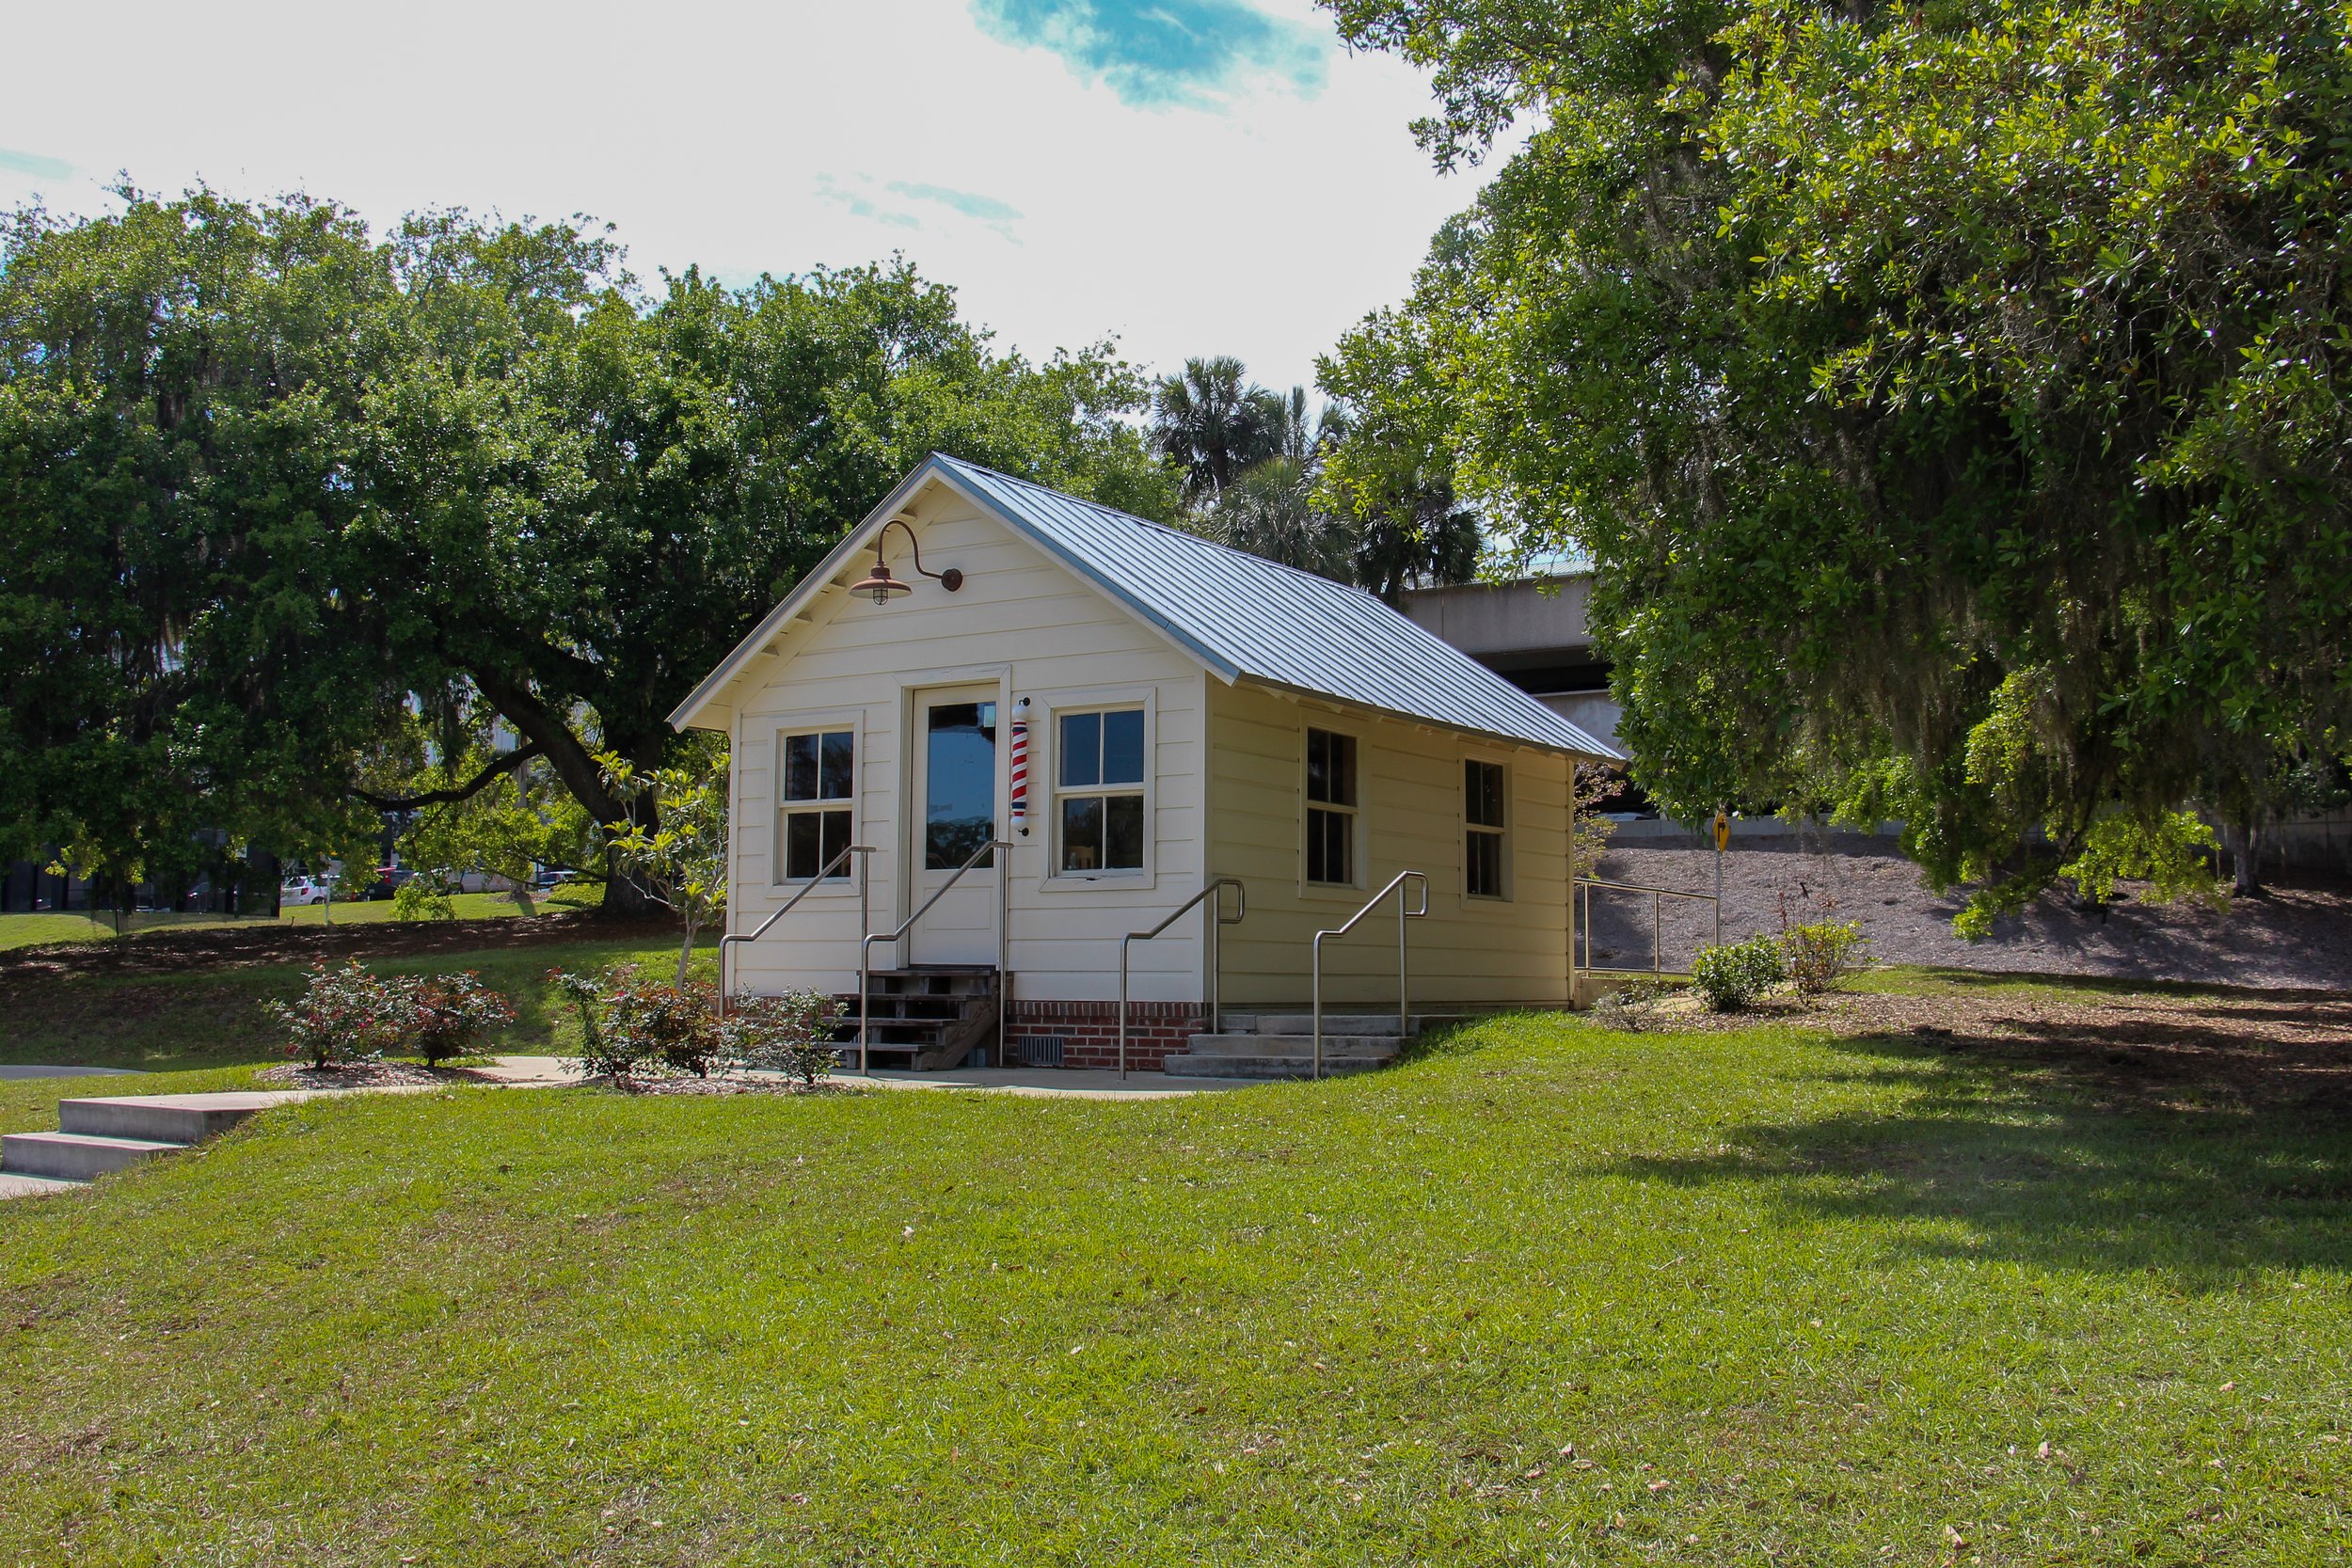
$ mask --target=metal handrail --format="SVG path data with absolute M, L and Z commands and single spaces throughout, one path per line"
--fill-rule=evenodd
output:
M 1204 921 L 1204 998 L 1212 1033 L 1221 1033 L 1221 1002 L 1219 979 L 1220 943 L 1218 934 L 1220 927 L 1240 924 L 1247 914 L 1247 887 L 1234 878 L 1216 878 L 1149 931 L 1128 933 L 1121 939 L 1120 950 L 1120 986 L 1118 1025 L 1119 1078 L 1127 1077 L 1127 1049 L 1129 1027 L 1129 963 L 1131 943 L 1157 938 L 1185 913 L 1229 886 L 1237 893 L 1237 910 L 1230 919 L 1224 915 L 1221 897 L 1216 899 L 1211 914 Z
M 875 852 L 873 847 L 850 844 L 751 933 L 727 933 L 720 939 L 720 974 L 719 1017 L 725 1018 L 728 1002 L 727 947 L 756 941 L 816 889 L 823 884 L 851 855 L 869 856 Z M 869 884 L 870 860 L 863 860 L 859 864 L 860 932 L 865 933 L 870 926 Z
M 978 847 L 896 930 L 888 933 L 868 932 L 861 942 L 859 974 L 859 1072 L 871 1076 L 868 1034 L 870 1007 L 870 951 L 876 942 L 898 942 L 948 891 L 985 856 L 996 850 L 1009 851 L 1013 847 L 1010 841 L 992 839 Z M 1006 939 L 1004 916 L 1005 890 L 1009 879 L 1009 866 L 1000 866 L 1000 907 L 998 926 L 999 966 L 998 998 L 1000 1051 L 1004 1022 Z
M 1581 966 L 1571 965 L 1584 973 L 1636 973 L 1640 971 L 1597 966 L 1592 962 L 1591 892 L 1595 889 L 1652 895 L 1653 906 L 1653 960 L 1648 973 L 1659 975 L 1666 973 L 1662 966 L 1662 899 L 1668 896 L 1714 905 L 1716 943 L 1721 942 L 1721 901 L 1718 895 L 1637 884 L 1623 883 L 1581 877 L 1574 881 L 1575 895 L 1579 900 L 1579 929 L 1583 942 L 1584 961 Z
M 1399 873 L 1340 927 L 1317 931 L 1312 942 L 1312 983 L 1313 1077 L 1319 1081 L 1323 1070 L 1323 1023 L 1321 959 L 1322 945 L 1327 937 L 1343 937 L 1383 902 L 1391 892 L 1397 894 L 1398 920 L 1399 999 L 1400 1039 L 1409 1033 L 1408 1022 L 1406 958 L 1406 920 L 1427 915 L 1427 879 L 1424 873 L 1409 869 Z M 1405 883 L 1419 881 L 1420 907 L 1407 909 L 1405 899 Z

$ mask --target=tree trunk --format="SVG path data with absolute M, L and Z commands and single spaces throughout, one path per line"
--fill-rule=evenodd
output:
M 2239 822 L 2232 831 L 2233 869 L 2233 896 L 2256 897 L 2265 895 L 2259 870 L 2259 829 L 2252 820 Z

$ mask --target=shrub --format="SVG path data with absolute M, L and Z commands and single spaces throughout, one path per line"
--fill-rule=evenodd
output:
M 412 976 L 394 984 L 392 1000 L 394 1031 L 401 1044 L 421 1055 L 428 1066 L 467 1053 L 492 1030 L 512 1022 L 516 1013 L 506 997 L 483 986 L 474 971 L 452 975 Z
M 1856 923 L 1821 921 L 1788 927 L 1780 938 L 1788 977 L 1800 996 L 1813 997 L 1826 991 L 1836 981 L 1857 968 L 1869 942 Z
M 392 901 L 393 918 L 400 921 L 453 920 L 457 918 L 455 908 L 448 893 L 437 884 L 429 884 L 421 877 L 412 878 L 398 888 Z
M 1693 970 L 1693 987 L 1709 1011 L 1733 1013 L 1745 1007 L 1785 978 L 1785 960 L 1780 942 L 1769 935 L 1758 935 L 1734 944 L 1708 946 L 1699 952 Z
M 616 1084 L 628 1084 L 643 1067 L 653 1063 L 705 1077 L 721 1059 L 723 1043 L 713 987 L 690 983 L 683 987 L 645 978 L 639 965 L 621 963 L 594 977 L 557 970 L 550 977 L 580 1010 L 583 1028 L 582 1053 L 574 1059 L 587 1073 L 611 1076 Z
M 838 999 L 804 990 L 771 996 L 738 993 L 730 1006 L 729 1016 L 722 1024 L 723 1056 L 729 1066 L 778 1072 L 808 1088 L 836 1067 L 839 1057 L 832 1037 L 844 1010 Z
M 313 1069 L 376 1056 L 396 1035 L 396 1006 L 393 983 L 369 973 L 354 958 L 339 969 L 329 968 L 322 959 L 311 966 L 303 994 L 291 1003 L 272 1000 L 266 1009 L 289 1033 L 285 1053 L 289 1057 L 306 1058 Z

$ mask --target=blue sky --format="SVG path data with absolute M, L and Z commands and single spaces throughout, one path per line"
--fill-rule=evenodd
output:
M 696 261 L 730 280 L 905 253 L 930 277 L 958 286 L 967 313 L 1031 355 L 1116 335 L 1130 357 L 1166 369 L 1188 354 L 1235 353 L 1274 385 L 1310 376 L 1312 356 L 1366 311 L 1400 297 L 1435 226 L 1474 195 L 1470 179 L 1434 175 L 1406 128 L 1427 106 L 1425 83 L 1391 59 L 1347 55 L 1310 0 L 868 0 L 857 5 L 676 0 L 659 8 L 612 0 L 410 0 L 400 8 L 319 7 L 310 0 L 225 0 L 205 8 L 150 0 L 21 8 L 9 29 L 20 58 L 107 61 L 103 95 L 85 71 L 18 72 L 0 103 L 0 205 L 40 198 L 56 211 L 103 211 L 115 171 L 167 191 L 201 178 L 240 196 L 301 188 L 351 202 L 377 222 L 435 203 L 540 215 L 585 213 L 615 223 L 642 276 Z

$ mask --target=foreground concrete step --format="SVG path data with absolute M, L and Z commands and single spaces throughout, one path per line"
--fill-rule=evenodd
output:
M 118 1137 L 61 1132 L 11 1133 L 0 1139 L 0 1173 L 86 1181 L 163 1154 L 179 1152 L 187 1146 L 180 1142 Z
M 1287 1035 L 1229 1033 L 1221 1035 L 1195 1035 L 1188 1037 L 1189 1050 L 1196 1054 L 1272 1056 L 1294 1055 L 1312 1059 L 1313 1040 L 1311 1034 Z M 1326 1058 L 1341 1053 L 1387 1061 L 1393 1058 L 1403 1047 L 1403 1037 L 1395 1035 L 1342 1035 L 1326 1032 L 1324 1046 Z
M 1242 1078 L 1270 1080 L 1309 1079 L 1314 1074 L 1312 1055 L 1175 1054 L 1165 1056 L 1161 1069 L 1167 1076 L 1185 1078 Z M 1324 1076 L 1332 1077 L 1372 1071 L 1387 1065 L 1391 1058 L 1327 1052 L 1323 1063 Z
M 190 1145 L 225 1132 L 262 1110 L 285 1101 L 286 1094 L 262 1091 L 186 1095 L 75 1099 L 59 1101 L 59 1129 L 65 1132 Z
M 61 1179 L 17 1174 L 0 1170 L 0 1200 L 44 1196 L 86 1190 L 87 1182 Z

